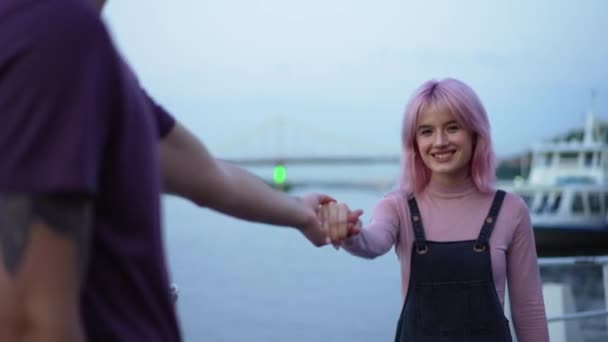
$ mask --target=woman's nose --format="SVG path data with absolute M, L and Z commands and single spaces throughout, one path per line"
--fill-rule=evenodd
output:
M 434 145 L 437 146 L 443 146 L 447 145 L 448 141 L 448 138 L 446 133 L 444 132 L 440 132 L 435 136 Z

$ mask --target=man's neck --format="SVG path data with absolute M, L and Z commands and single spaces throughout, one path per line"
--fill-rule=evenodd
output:
M 94 0 L 92 1 L 100 14 L 106 2 L 106 0 Z

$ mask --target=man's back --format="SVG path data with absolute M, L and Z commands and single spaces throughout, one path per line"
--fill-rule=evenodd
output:
M 0 194 L 75 194 L 89 198 L 93 205 L 88 251 L 80 256 L 84 272 L 82 276 L 81 315 L 88 341 L 176 341 L 180 339 L 173 305 L 170 297 L 160 223 L 160 180 L 156 142 L 171 128 L 172 120 L 163 111 L 154 106 L 141 90 L 135 78 L 117 54 L 100 19 L 86 1 L 68 0 L 30 1 L 4 0 L 0 6 L 0 107 L 2 111 L 0 129 Z M 2 248 L 9 250 L 4 240 Z

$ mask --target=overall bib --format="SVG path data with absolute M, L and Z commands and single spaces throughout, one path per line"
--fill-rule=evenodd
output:
M 397 326 L 395 342 L 512 342 L 508 323 L 497 295 L 493 279 L 489 242 L 491 234 L 505 195 L 504 191 L 499 190 L 496 194 L 487 217 L 476 240 L 447 242 L 426 241 L 425 235 L 417 202 L 412 195 L 408 200 L 415 239 L 412 250 L 410 277 L 407 296 Z

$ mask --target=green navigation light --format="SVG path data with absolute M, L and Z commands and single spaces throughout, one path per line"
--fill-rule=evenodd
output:
M 286 178 L 286 170 L 285 166 L 281 165 L 276 165 L 273 172 L 273 179 L 275 184 L 282 184 L 285 182 Z

